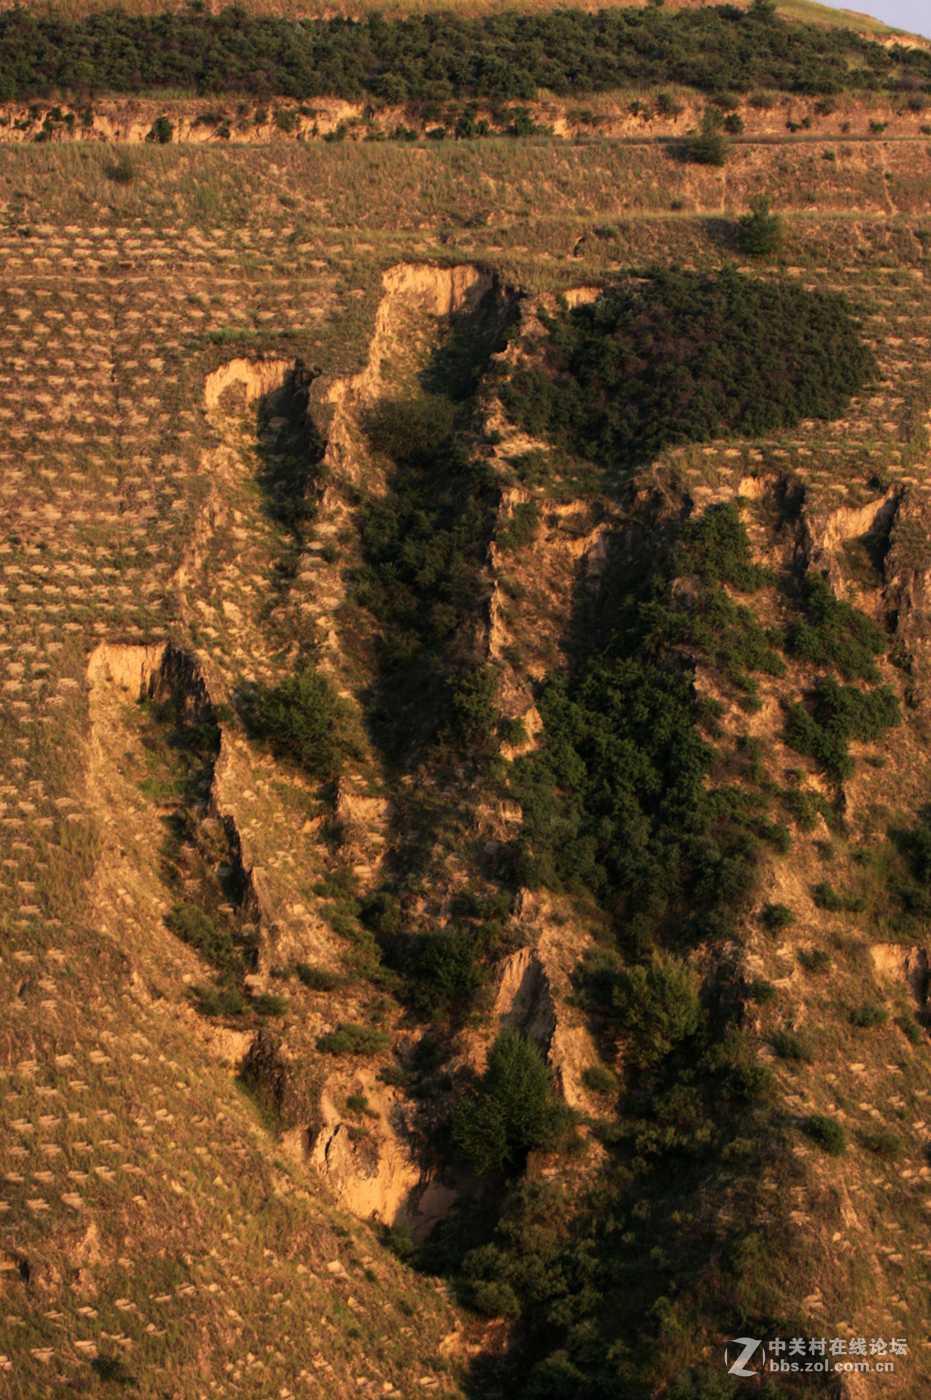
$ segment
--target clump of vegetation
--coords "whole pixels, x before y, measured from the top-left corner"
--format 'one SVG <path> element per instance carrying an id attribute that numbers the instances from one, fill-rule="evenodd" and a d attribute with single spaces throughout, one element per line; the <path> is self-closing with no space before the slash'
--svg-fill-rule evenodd
<path id="1" fill-rule="evenodd" d="M 543 1144 L 551 1134 L 556 1113 L 548 1070 L 538 1046 L 515 1030 L 505 1029 L 497 1038 L 489 1055 L 487 1069 L 473 1091 L 465 1093 L 458 1104 L 454 1120 L 454 1137 L 459 1147 L 476 1171 L 483 1173 L 521 1166 L 529 1150 Z"/>
<path id="2" fill-rule="evenodd" d="M 749 212 L 741 216 L 738 221 L 741 251 L 751 256 L 760 257 L 775 255 L 781 251 L 784 243 L 784 225 L 781 216 L 773 212 L 768 197 L 760 195 L 751 200 Z"/>
<path id="3" fill-rule="evenodd" d="M 767 904 L 762 911 L 762 920 L 771 931 L 775 932 L 793 925 L 796 921 L 796 915 L 789 907 L 781 903 Z"/>
<path id="4" fill-rule="evenodd" d="M 879 1156 L 896 1157 L 902 1153 L 903 1145 L 901 1137 L 893 1131 L 888 1129 L 866 1129 L 860 1131 L 857 1136 L 862 1146 L 867 1150 Z"/>
<path id="5" fill-rule="evenodd" d="M 176 906 L 165 918 L 165 922 L 170 931 L 194 949 L 217 969 L 226 972 L 233 967 L 237 959 L 236 949 L 230 932 L 218 926 L 210 916 L 191 904 Z"/>
<path id="6" fill-rule="evenodd" d="M 484 595 L 482 571 L 493 526 L 496 503 L 492 477 L 481 463 L 472 462 L 455 430 L 456 405 L 439 394 L 424 394 L 408 400 L 383 402 L 368 423 L 371 446 L 390 457 L 395 466 L 388 492 L 370 496 L 359 513 L 364 562 L 354 578 L 355 599 L 379 621 L 378 653 L 385 685 L 390 687 L 392 712 L 409 705 L 421 717 L 416 729 L 428 742 L 440 738 L 451 746 L 479 750 L 489 745 L 497 718 L 494 672 L 477 664 L 471 626 Z M 410 743 L 412 725 L 405 725 L 405 740 Z"/>
<path id="7" fill-rule="evenodd" d="M 274 686 L 254 688 L 246 699 L 246 717 L 251 735 L 267 742 L 275 756 L 295 763 L 313 778 L 330 779 L 339 773 L 347 756 L 358 754 L 359 747 L 350 708 L 338 694 L 332 681 L 317 670 L 302 669 Z"/>
<path id="8" fill-rule="evenodd" d="M 790 1061 L 803 1062 L 810 1062 L 813 1057 L 812 1049 L 806 1037 L 801 1033 L 788 1029 L 784 1029 L 775 1036 L 772 1047 L 780 1058 Z"/>
<path id="9" fill-rule="evenodd" d="M 341 983 L 342 979 L 339 975 L 317 965 L 302 962 L 295 965 L 295 971 L 302 984 L 312 990 L 327 992 L 335 990 Z"/>
<path id="10" fill-rule="evenodd" d="M 876 742 L 890 728 L 901 723 L 899 700 L 887 685 L 869 691 L 853 686 L 842 686 L 832 677 L 825 677 L 818 681 L 810 696 L 811 711 L 802 704 L 790 705 L 785 734 L 786 743 L 797 752 L 813 758 L 820 769 L 839 786 L 854 773 L 854 762 L 849 753 L 849 743 L 853 740 Z"/>
<path id="11" fill-rule="evenodd" d="M 788 638 L 788 648 L 794 656 L 816 666 L 834 669 L 845 682 L 860 679 L 876 684 L 880 680 L 875 658 L 888 650 L 888 640 L 882 631 L 860 611 L 849 604 L 836 598 L 829 582 L 818 571 L 808 570 L 802 585 L 802 602 L 803 616 L 791 629 Z"/>
<path id="12" fill-rule="evenodd" d="M 128 185 L 134 181 L 136 172 L 135 164 L 129 156 L 125 154 L 114 161 L 108 163 L 104 168 L 106 177 L 115 184 Z"/>
<path id="13" fill-rule="evenodd" d="M 146 140 L 158 144 L 167 144 L 171 142 L 174 130 L 173 126 L 167 116 L 163 115 L 155 120 Z"/>
<path id="14" fill-rule="evenodd" d="M 812 898 L 817 907 L 832 912 L 862 912 L 866 906 L 864 897 L 843 895 L 835 890 L 829 881 L 822 881 L 812 888 Z"/>
<path id="15" fill-rule="evenodd" d="M 728 142 L 723 132 L 724 118 L 716 108 L 708 108 L 704 113 L 699 131 L 683 142 L 683 152 L 687 160 L 697 164 L 717 166 L 724 166 L 728 152 Z"/>
<path id="16" fill-rule="evenodd" d="M 527 102 L 543 87 L 557 95 L 683 83 L 714 96 L 763 88 L 828 95 L 851 89 L 898 91 L 900 83 L 931 91 L 931 62 L 922 50 L 896 46 L 890 50 L 849 30 L 784 22 L 758 0 L 747 12 L 728 4 L 667 14 L 657 3 L 642 9 L 492 14 L 474 18 L 450 13 L 439 26 L 431 15 L 389 20 L 374 13 L 356 22 L 342 18 L 290 20 L 230 11 L 206 13 L 193 6 L 179 13 L 135 15 L 111 11 L 75 19 L 16 8 L 0 13 L 0 101 L 72 90 L 111 93 L 180 89 L 204 94 L 228 91 L 301 99 L 332 95 L 354 102 L 373 97 L 395 105 L 412 96 L 442 102 L 452 97 Z M 667 115 L 675 103 L 659 98 Z"/>
<path id="17" fill-rule="evenodd" d="M 581 1077 L 584 1086 L 593 1092 L 602 1095 L 616 1093 L 618 1086 L 617 1078 L 605 1065 L 600 1062 L 587 1067 L 583 1072 Z"/>
<path id="18" fill-rule="evenodd" d="M 831 967 L 831 956 L 826 950 L 817 948 L 808 950 L 800 950 L 798 956 L 800 964 L 807 973 L 814 975 L 820 975 L 826 973 Z"/>
<path id="19" fill-rule="evenodd" d="M 883 1007 L 873 1004 L 869 1004 L 852 1009 L 849 1017 L 851 1024 L 860 1028 L 874 1028 L 886 1024 L 889 1019 L 889 1012 Z"/>
<path id="20" fill-rule="evenodd" d="M 540 363 L 518 371 L 504 390 L 504 401 L 512 417 L 532 435 L 546 434 L 584 456 L 627 467 L 655 458 L 669 444 L 768 434 L 810 418 L 837 418 L 875 372 L 874 356 L 862 340 L 842 295 L 809 291 L 790 283 L 757 280 L 727 268 L 714 275 L 652 272 L 635 287 L 608 292 L 596 303 L 551 317 Z"/>
<path id="21" fill-rule="evenodd" d="M 391 1042 L 388 1033 L 372 1027 L 351 1023 L 343 1023 L 335 1030 L 319 1036 L 316 1042 L 317 1048 L 324 1053 L 340 1056 L 356 1055 L 371 1057 L 385 1050 Z"/>
<path id="22" fill-rule="evenodd" d="M 818 1114 L 807 1117 L 802 1126 L 806 1135 L 826 1152 L 833 1156 L 842 1156 L 846 1151 L 846 1136 L 841 1125 L 832 1118 Z"/>
<path id="23" fill-rule="evenodd" d="M 702 1017 L 697 977 L 688 965 L 668 956 L 656 955 L 648 965 L 634 967 L 623 974 L 614 994 L 614 1005 L 619 1029 L 624 1041 L 625 1054 L 634 1062 L 646 1066 L 654 1064 L 669 1054 L 697 1031 Z"/>

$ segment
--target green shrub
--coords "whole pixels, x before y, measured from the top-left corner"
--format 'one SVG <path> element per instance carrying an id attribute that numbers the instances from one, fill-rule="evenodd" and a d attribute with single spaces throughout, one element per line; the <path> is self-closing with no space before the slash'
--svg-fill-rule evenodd
<path id="1" fill-rule="evenodd" d="M 862 1028 L 872 1028 L 886 1024 L 889 1019 L 889 1012 L 883 1007 L 873 1004 L 869 1004 L 851 1010 L 849 1018 L 852 1025 Z"/>
<path id="2" fill-rule="evenodd" d="M 728 142 L 721 129 L 723 124 L 721 113 L 709 107 L 704 113 L 700 130 L 695 134 L 685 140 L 682 147 L 684 158 L 689 162 L 703 165 L 722 166 L 726 163 L 728 152 Z"/>
<path id="3" fill-rule="evenodd" d="M 253 1009 L 261 1016 L 276 1017 L 285 1015 L 290 1007 L 287 999 L 279 995 L 268 993 L 262 993 L 254 998 L 252 1004 Z"/>
<path id="4" fill-rule="evenodd" d="M 736 1096 L 755 1102 L 761 1102 L 771 1096 L 775 1086 L 775 1077 L 773 1071 L 766 1065 L 739 1065 L 731 1073 L 729 1082 L 731 1092 Z"/>
<path id="5" fill-rule="evenodd" d="M 767 904 L 762 911 L 762 920 L 770 930 L 775 932 L 791 926 L 796 922 L 796 914 L 785 904 L 777 903 L 775 904 Z"/>
<path id="6" fill-rule="evenodd" d="M 772 571 L 753 563 L 750 541 L 736 504 L 731 502 L 711 506 L 701 515 L 690 519 L 683 528 L 676 550 L 675 568 L 678 575 L 697 574 L 705 584 L 728 583 L 743 592 L 752 593 L 774 580 Z"/>
<path id="7" fill-rule="evenodd" d="M 541 509 L 536 501 L 517 503 L 512 509 L 505 526 L 498 534 L 496 542 L 499 548 L 508 551 L 515 551 L 524 547 L 534 539 L 538 531 L 541 518 Z"/>
<path id="8" fill-rule="evenodd" d="M 483 747 L 489 743 L 496 727 L 498 713 L 496 704 L 497 674 L 493 668 L 486 667 L 453 677 L 447 682 L 450 716 L 448 734 L 459 744 L 467 748 Z"/>
<path id="9" fill-rule="evenodd" d="M 854 765 L 848 750 L 849 742 L 854 739 L 864 742 L 876 742 L 888 728 L 901 723 L 900 705 L 895 694 L 887 685 L 868 691 L 852 686 L 841 686 L 832 676 L 820 679 L 811 695 L 812 713 L 800 704 L 790 705 L 785 734 L 785 742 L 797 752 L 813 758 L 821 769 L 838 785 L 853 775 Z"/>
<path id="10" fill-rule="evenodd" d="M 879 628 L 856 608 L 836 598 L 828 581 L 816 571 L 808 570 L 802 588 L 802 603 L 804 618 L 791 629 L 788 640 L 789 649 L 799 659 L 821 667 L 833 667 L 844 680 L 862 679 L 875 684 L 880 680 L 874 658 L 885 653 L 888 648 L 887 638 Z"/>
<path id="11" fill-rule="evenodd" d="M 825 949 L 814 949 L 806 950 L 802 949 L 798 954 L 799 961 L 805 971 L 814 975 L 819 975 L 828 971 L 831 966 L 831 956 Z"/>
<path id="12" fill-rule="evenodd" d="M 174 129 L 167 116 L 162 115 L 156 119 L 146 139 L 157 144 L 167 144 L 171 142 Z"/>
<path id="13" fill-rule="evenodd" d="M 317 671 L 301 670 L 276 685 L 255 690 L 248 698 L 245 717 L 252 735 L 265 741 L 277 756 L 295 763 L 312 777 L 326 779 L 337 776 L 346 756 L 358 752 L 358 743 L 353 732 L 351 711 L 345 701 L 339 697 L 332 681 Z"/>
<path id="14" fill-rule="evenodd" d="M 341 984 L 343 979 L 337 974 L 316 965 L 304 963 L 298 963 L 295 968 L 296 973 L 302 984 L 313 990 L 327 992 L 335 990 Z"/>
<path id="15" fill-rule="evenodd" d="M 511 1168 L 519 1164 L 530 1149 L 542 1145 L 550 1134 L 554 1115 L 549 1073 L 538 1046 L 515 1030 L 506 1029 L 498 1036 L 489 1055 L 487 1069 L 474 1090 L 466 1093 L 460 1100 L 455 1111 L 453 1129 L 455 1141 L 474 1169 L 481 1173 Z"/>
<path id="16" fill-rule="evenodd" d="M 784 228 L 782 218 L 771 211 L 770 200 L 765 196 L 761 195 L 751 200 L 750 211 L 739 219 L 740 242 L 742 251 L 751 256 L 768 256 L 778 253 L 782 250 L 784 239 Z"/>
<path id="17" fill-rule="evenodd" d="M 829 881 L 823 881 L 812 888 L 812 898 L 817 907 L 832 912 L 862 912 L 866 906 L 865 898 L 858 896 L 846 896 L 836 892 Z"/>
<path id="18" fill-rule="evenodd" d="M 423 1012 L 435 1015 L 457 1004 L 467 1003 L 488 974 L 480 962 L 478 938 L 475 930 L 468 927 L 454 927 L 450 929 L 419 936 L 414 945 L 412 975 L 412 995 L 416 1004 Z"/>
<path id="19" fill-rule="evenodd" d="M 670 444 L 708 441 L 730 436 L 764 437 L 808 418 L 837 418 L 846 412 L 850 399 L 876 372 L 875 358 L 862 340 L 844 297 L 830 292 L 811 292 L 789 282 L 751 278 L 727 268 L 716 274 L 651 272 L 635 286 L 612 289 L 593 304 L 562 311 L 548 321 L 549 339 L 541 344 L 541 358 L 517 371 L 502 392 L 510 417 L 535 437 L 547 432 L 557 443 L 602 462 L 629 468 L 654 459 Z"/>
<path id="20" fill-rule="evenodd" d="M 131 184 L 135 180 L 136 168 L 135 164 L 129 156 L 124 154 L 118 160 L 108 163 L 105 167 L 105 176 L 114 183 L 125 185 Z"/>
<path id="21" fill-rule="evenodd" d="M 384 453 L 397 463 L 423 467 L 433 461 L 451 442 L 455 423 L 455 406 L 449 399 L 435 395 L 423 394 L 416 398 L 401 400 L 382 400 L 371 413 L 367 427 L 370 443 L 375 450 Z"/>
<path id="22" fill-rule="evenodd" d="M 506 1282 L 499 1280 L 488 1280 L 480 1279 L 471 1282 L 466 1292 L 465 1301 L 473 1310 L 487 1317 L 514 1318 L 520 1315 L 520 1304 L 514 1289 Z"/>
<path id="23" fill-rule="evenodd" d="M 827 1153 L 833 1156 L 842 1156 L 846 1151 L 846 1137 L 842 1127 L 833 1119 L 824 1115 L 812 1115 L 805 1120 L 802 1126 L 804 1132 Z"/>
<path id="24" fill-rule="evenodd" d="M 902 1139 L 894 1131 L 886 1129 L 866 1129 L 860 1131 L 857 1136 L 862 1146 L 867 1150 L 880 1156 L 895 1157 L 900 1155 L 903 1149 Z"/>
<path id="25" fill-rule="evenodd" d="M 236 961 L 236 950 L 230 933 L 216 925 L 211 918 L 193 905 L 187 904 L 177 906 L 166 916 L 165 922 L 169 930 L 199 953 L 214 966 L 224 971 L 230 969 Z"/>
<path id="26" fill-rule="evenodd" d="M 773 1042 L 773 1047 L 777 1055 L 781 1058 L 789 1061 L 804 1062 L 810 1062 L 813 1057 L 812 1050 L 806 1037 L 801 1033 L 786 1029 L 777 1034 Z"/>
<path id="27" fill-rule="evenodd" d="M 697 976 L 689 965 L 658 953 L 648 966 L 637 966 L 622 974 L 613 999 L 620 1033 L 624 1039 L 626 1055 L 634 1062 L 643 1065 L 655 1064 L 696 1032 L 702 1019 Z"/>
<path id="28" fill-rule="evenodd" d="M 343 1023 L 335 1030 L 319 1036 L 316 1042 L 317 1048 L 324 1053 L 340 1056 L 347 1055 L 374 1056 L 384 1050 L 390 1045 L 390 1038 L 387 1033 L 370 1027 L 352 1023 Z"/>
<path id="29" fill-rule="evenodd" d="M 277 108 L 274 113 L 274 124 L 277 129 L 287 134 L 293 133 L 297 128 L 299 124 L 299 116 L 295 110 L 287 108 Z"/>
<path id="30" fill-rule="evenodd" d="M 346 1104 L 348 1111 L 358 1114 L 364 1113 L 368 1107 L 368 1099 L 366 1095 L 361 1093 L 357 1093 L 347 1097 Z"/>
<path id="31" fill-rule="evenodd" d="M 238 1016 L 244 1014 L 248 1008 L 247 998 L 236 986 L 194 986 L 189 991 L 199 1012 L 207 1016 Z"/>
<path id="32" fill-rule="evenodd" d="M 922 1043 L 924 1039 L 923 1031 L 920 1025 L 913 1020 L 907 1017 L 896 1018 L 896 1024 L 912 1045 L 918 1045 Z"/>
<path id="33" fill-rule="evenodd" d="M 764 1005 L 774 1000 L 777 994 L 777 990 L 773 983 L 764 979 L 757 979 L 750 985 L 749 994 L 758 1004 Z"/>
<path id="34" fill-rule="evenodd" d="M 410 1264 L 414 1260 L 417 1250 L 408 1227 L 401 1223 L 397 1223 L 389 1227 L 385 1227 L 382 1236 L 382 1242 L 394 1255 L 405 1263 Z"/>
<path id="35" fill-rule="evenodd" d="M 599 1062 L 586 1068 L 582 1073 L 581 1079 L 584 1086 L 593 1092 L 600 1094 L 609 1094 L 617 1091 L 617 1080 L 614 1074 L 604 1065 Z"/>

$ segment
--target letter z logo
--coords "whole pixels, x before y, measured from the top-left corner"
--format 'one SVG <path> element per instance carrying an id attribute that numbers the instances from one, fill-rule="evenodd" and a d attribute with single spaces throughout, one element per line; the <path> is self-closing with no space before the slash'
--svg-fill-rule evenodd
<path id="1" fill-rule="evenodd" d="M 742 1337 L 733 1340 L 730 1345 L 739 1346 L 743 1348 L 734 1362 L 729 1364 L 729 1358 L 728 1349 L 725 1350 L 725 1361 L 729 1373 L 739 1377 L 755 1377 L 759 1372 L 759 1367 L 748 1369 L 748 1365 L 757 1349 L 762 1346 L 761 1340 Z M 765 1363 L 765 1353 L 761 1360 L 761 1365 Z"/>

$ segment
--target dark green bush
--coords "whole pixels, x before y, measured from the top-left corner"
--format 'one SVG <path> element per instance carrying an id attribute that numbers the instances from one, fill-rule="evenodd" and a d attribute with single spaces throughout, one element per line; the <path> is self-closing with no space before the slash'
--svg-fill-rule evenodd
<path id="1" fill-rule="evenodd" d="M 693 573 L 699 576 L 705 584 L 728 583 L 743 592 L 752 593 L 775 580 L 772 571 L 753 563 L 750 542 L 737 505 L 731 502 L 710 506 L 703 514 L 691 518 L 683 528 L 676 550 L 675 572 L 682 575 Z"/>
<path id="2" fill-rule="evenodd" d="M 493 668 L 488 667 L 452 677 L 447 684 L 450 716 L 448 731 L 456 742 L 468 748 L 482 747 L 489 743 L 496 727 L 497 719 L 496 693 L 497 687 L 497 674 Z"/>
<path id="3" fill-rule="evenodd" d="M 790 705 L 785 734 L 786 743 L 796 751 L 814 759 L 821 770 L 837 784 L 851 777 L 855 769 L 848 750 L 849 741 L 876 742 L 888 728 L 901 723 L 900 706 L 895 693 L 886 685 L 867 692 L 855 686 L 842 686 L 832 677 L 823 677 L 811 693 L 811 712 L 802 704 Z"/>
<path id="4" fill-rule="evenodd" d="M 450 929 L 420 936 L 414 943 L 412 975 L 412 996 L 417 1005 L 424 1013 L 436 1015 L 459 1003 L 465 1005 L 489 974 L 481 964 L 479 941 L 475 930 L 468 927 L 454 927 Z"/>
<path id="5" fill-rule="evenodd" d="M 800 963 L 806 972 L 817 975 L 827 972 L 831 966 L 831 956 L 825 949 L 814 949 L 806 950 L 799 950 L 798 958 Z"/>
<path id="6" fill-rule="evenodd" d="M 862 1146 L 867 1150 L 881 1156 L 894 1157 L 899 1156 L 903 1149 L 903 1142 L 899 1135 L 888 1129 L 866 1129 L 860 1131 L 857 1135 Z"/>
<path id="7" fill-rule="evenodd" d="M 764 979 L 757 979 L 750 985 L 749 992 L 750 996 L 760 1005 L 764 1005 L 774 1000 L 777 994 L 777 990 L 774 984 Z"/>
<path id="8" fill-rule="evenodd" d="M 274 686 L 256 689 L 247 699 L 247 723 L 253 736 L 266 741 L 276 756 L 293 762 L 314 778 L 327 779 L 338 775 L 346 756 L 358 752 L 349 706 L 338 696 L 335 686 L 329 678 L 314 670 L 301 670 Z"/>
<path id="9" fill-rule="evenodd" d="M 174 129 L 168 117 L 163 115 L 156 119 L 147 138 L 146 139 L 157 144 L 167 144 L 171 142 Z"/>
<path id="10" fill-rule="evenodd" d="M 499 548 L 509 551 L 519 550 L 531 542 L 537 534 L 541 517 L 541 512 L 539 503 L 532 501 L 519 503 L 513 507 L 505 527 L 498 533 L 497 542 Z"/>
<path id="11" fill-rule="evenodd" d="M 586 1068 L 581 1075 L 583 1085 L 593 1092 L 600 1094 L 608 1094 L 616 1092 L 618 1086 L 616 1076 L 604 1065 L 599 1062 Z"/>
<path id="12" fill-rule="evenodd" d="M 374 1056 L 387 1048 L 391 1042 L 388 1034 L 375 1028 L 352 1023 L 343 1023 L 335 1030 L 319 1036 L 316 1042 L 317 1048 L 324 1053 L 340 1056 L 347 1055 Z"/>
<path id="13" fill-rule="evenodd" d="M 368 421 L 368 435 L 373 448 L 391 457 L 396 463 L 423 467 L 429 464 L 451 444 L 455 421 L 455 406 L 448 398 L 424 394 L 412 399 L 398 400 L 382 400 L 373 411 Z"/>
<path id="14" fill-rule="evenodd" d="M 460 1100 L 454 1116 L 454 1139 L 474 1169 L 481 1173 L 515 1167 L 520 1164 L 529 1150 L 544 1143 L 549 1136 L 554 1118 L 554 1108 L 549 1073 L 538 1046 L 515 1030 L 506 1029 L 499 1035 L 490 1052 L 487 1069 L 474 1090 L 468 1091 Z"/>
<path id="15" fill-rule="evenodd" d="M 702 1019 L 697 976 L 689 966 L 673 958 L 657 954 L 648 966 L 639 966 L 623 972 L 614 993 L 614 1004 L 620 1033 L 624 1041 L 625 1054 L 632 1062 L 644 1065 L 655 1064 L 695 1033 Z"/>
<path id="16" fill-rule="evenodd" d="M 132 183 L 135 177 L 136 169 L 135 164 L 129 156 L 124 154 L 118 160 L 108 163 L 104 169 L 107 178 L 114 183 L 125 185 Z"/>
<path id="17" fill-rule="evenodd" d="M 766 256 L 776 254 L 782 250 L 784 239 L 784 228 L 782 218 L 771 210 L 770 201 L 766 196 L 761 195 L 751 200 L 750 211 L 739 219 L 740 242 L 742 251 L 751 256 Z"/>
<path id="18" fill-rule="evenodd" d="M 861 1028 L 872 1028 L 887 1024 L 889 1017 L 889 1012 L 881 1006 L 870 1004 L 853 1009 L 849 1017 L 851 1024 Z"/>
<path id="19" fill-rule="evenodd" d="M 282 996 L 270 993 L 262 993 L 253 998 L 252 1006 L 256 1013 L 261 1016 L 276 1017 L 285 1015 L 289 1008 L 289 1001 Z"/>
<path id="20" fill-rule="evenodd" d="M 685 140 L 682 148 L 685 159 L 691 163 L 716 166 L 723 166 L 726 162 L 728 151 L 728 142 L 722 131 L 723 121 L 717 109 L 710 108 L 705 111 L 699 131 Z"/>
<path id="21" fill-rule="evenodd" d="M 829 582 L 816 571 L 809 570 L 803 582 L 802 603 L 804 618 L 791 629 L 788 640 L 789 649 L 799 659 L 821 667 L 831 667 L 846 681 L 861 679 L 876 684 L 880 678 L 874 659 L 888 650 L 888 640 L 882 631 L 856 608 L 836 598 Z"/>
<path id="22" fill-rule="evenodd" d="M 813 887 L 812 892 L 812 898 L 817 907 L 833 912 L 862 912 L 866 906 L 866 900 L 860 896 L 846 896 L 836 892 L 829 881 L 824 881 Z"/>
<path id="23" fill-rule="evenodd" d="M 896 1024 L 912 1045 L 917 1045 L 921 1044 L 924 1038 L 921 1026 L 914 1020 L 907 1017 L 896 1018 Z"/>
<path id="24" fill-rule="evenodd" d="M 244 1014 L 248 1008 L 248 1001 L 242 992 L 235 986 L 195 986 L 189 990 L 198 1011 L 207 1016 L 236 1016 Z"/>
<path id="25" fill-rule="evenodd" d="M 931 62 L 921 49 L 883 46 L 846 28 L 788 22 L 768 13 L 764 0 L 756 0 L 748 13 L 728 4 L 669 13 L 655 0 L 648 7 L 588 13 L 581 11 L 504 12 L 477 17 L 449 13 L 440 26 L 432 15 L 388 19 L 374 13 L 356 22 L 343 18 L 288 20 L 229 9 L 207 14 L 194 5 L 179 12 L 133 15 L 114 10 L 71 20 L 58 12 L 30 12 L 15 7 L 0 14 L 0 99 L 6 101 L 64 91 L 145 92 L 179 88 L 200 93 L 250 93 L 264 102 L 270 94 L 301 100 L 322 96 L 400 103 L 412 96 L 436 102 L 480 96 L 497 103 L 531 101 L 542 87 L 560 96 L 678 84 L 693 86 L 714 97 L 768 87 L 791 94 L 831 95 L 851 90 L 898 92 L 908 83 L 915 101 L 931 88 Z M 520 132 L 536 129 L 525 108 L 504 111 Z M 656 109 L 675 116 L 675 100 L 660 92 Z"/>
<path id="26" fill-rule="evenodd" d="M 728 267 L 714 275 L 654 271 L 635 286 L 609 291 L 596 303 L 552 317 L 540 361 L 516 373 L 502 393 L 511 417 L 534 436 L 547 431 L 556 442 L 606 463 L 631 466 L 653 459 L 669 444 L 728 437 L 768 435 L 808 418 L 835 418 L 845 413 L 850 399 L 876 373 L 874 355 L 862 341 L 842 295 L 808 291 L 794 283 L 748 278 Z"/>
<path id="27" fill-rule="evenodd" d="M 236 952 L 231 933 L 217 926 L 211 918 L 193 905 L 186 904 L 177 906 L 166 916 L 165 922 L 170 931 L 192 947 L 214 966 L 221 970 L 229 970 L 236 961 Z"/>
<path id="28" fill-rule="evenodd" d="M 803 1034 L 786 1029 L 777 1034 L 773 1043 L 773 1047 L 776 1053 L 780 1058 L 791 1061 L 808 1062 L 812 1060 L 812 1051 L 807 1039 Z"/>
<path id="29" fill-rule="evenodd" d="M 790 926 L 796 922 L 796 915 L 789 907 L 780 903 L 775 904 L 767 904 L 762 911 L 762 918 L 767 927 L 775 932 Z"/>
<path id="30" fill-rule="evenodd" d="M 504 1281 L 479 1279 L 471 1282 L 466 1293 L 465 1300 L 467 1305 L 484 1316 L 493 1317 L 514 1318 L 520 1315 L 520 1304 L 517 1296 L 512 1287 Z"/>
<path id="31" fill-rule="evenodd" d="M 302 983 L 312 990 L 328 992 L 336 989 L 342 983 L 342 978 L 337 974 L 316 965 L 304 963 L 298 963 L 295 968 L 297 975 Z"/>
<path id="32" fill-rule="evenodd" d="M 842 1156 L 846 1151 L 846 1137 L 842 1127 L 833 1119 L 824 1115 L 812 1115 L 805 1120 L 802 1126 L 805 1133 L 826 1152 L 833 1156 Z"/>

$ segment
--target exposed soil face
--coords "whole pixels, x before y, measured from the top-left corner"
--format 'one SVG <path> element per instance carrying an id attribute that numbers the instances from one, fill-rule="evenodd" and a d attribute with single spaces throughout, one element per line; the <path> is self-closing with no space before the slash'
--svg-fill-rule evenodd
<path id="1" fill-rule="evenodd" d="M 422 138 L 439 123 L 424 120 L 418 110 L 315 97 L 312 106 L 289 99 L 276 99 L 273 110 L 253 103 L 134 97 L 95 99 L 92 108 L 70 108 L 67 103 L 0 103 L 0 143 L 95 142 L 106 148 L 152 142 L 156 120 L 167 117 L 171 127 L 170 141 L 186 145 L 257 145 L 273 147 L 290 142 L 322 142 L 338 134 L 339 140 L 360 141 L 373 134 L 385 140 L 401 127 Z M 590 137 L 668 142 L 681 138 L 700 125 L 705 103 L 693 95 L 679 97 L 677 115 L 665 117 L 654 111 L 654 92 L 595 95 L 585 105 L 591 116 L 583 121 L 578 102 L 528 101 L 519 105 L 543 131 L 564 141 Z M 841 97 L 825 115 L 815 98 L 780 96 L 766 108 L 741 100 L 734 108 L 744 124 L 743 140 L 786 139 L 793 131 L 803 130 L 803 139 L 827 140 L 856 139 L 872 135 L 862 103 Z M 869 120 L 882 125 L 883 140 L 917 137 L 926 121 L 924 114 L 877 97 L 869 108 Z M 496 113 L 490 106 L 475 113 L 494 125 Z"/>

